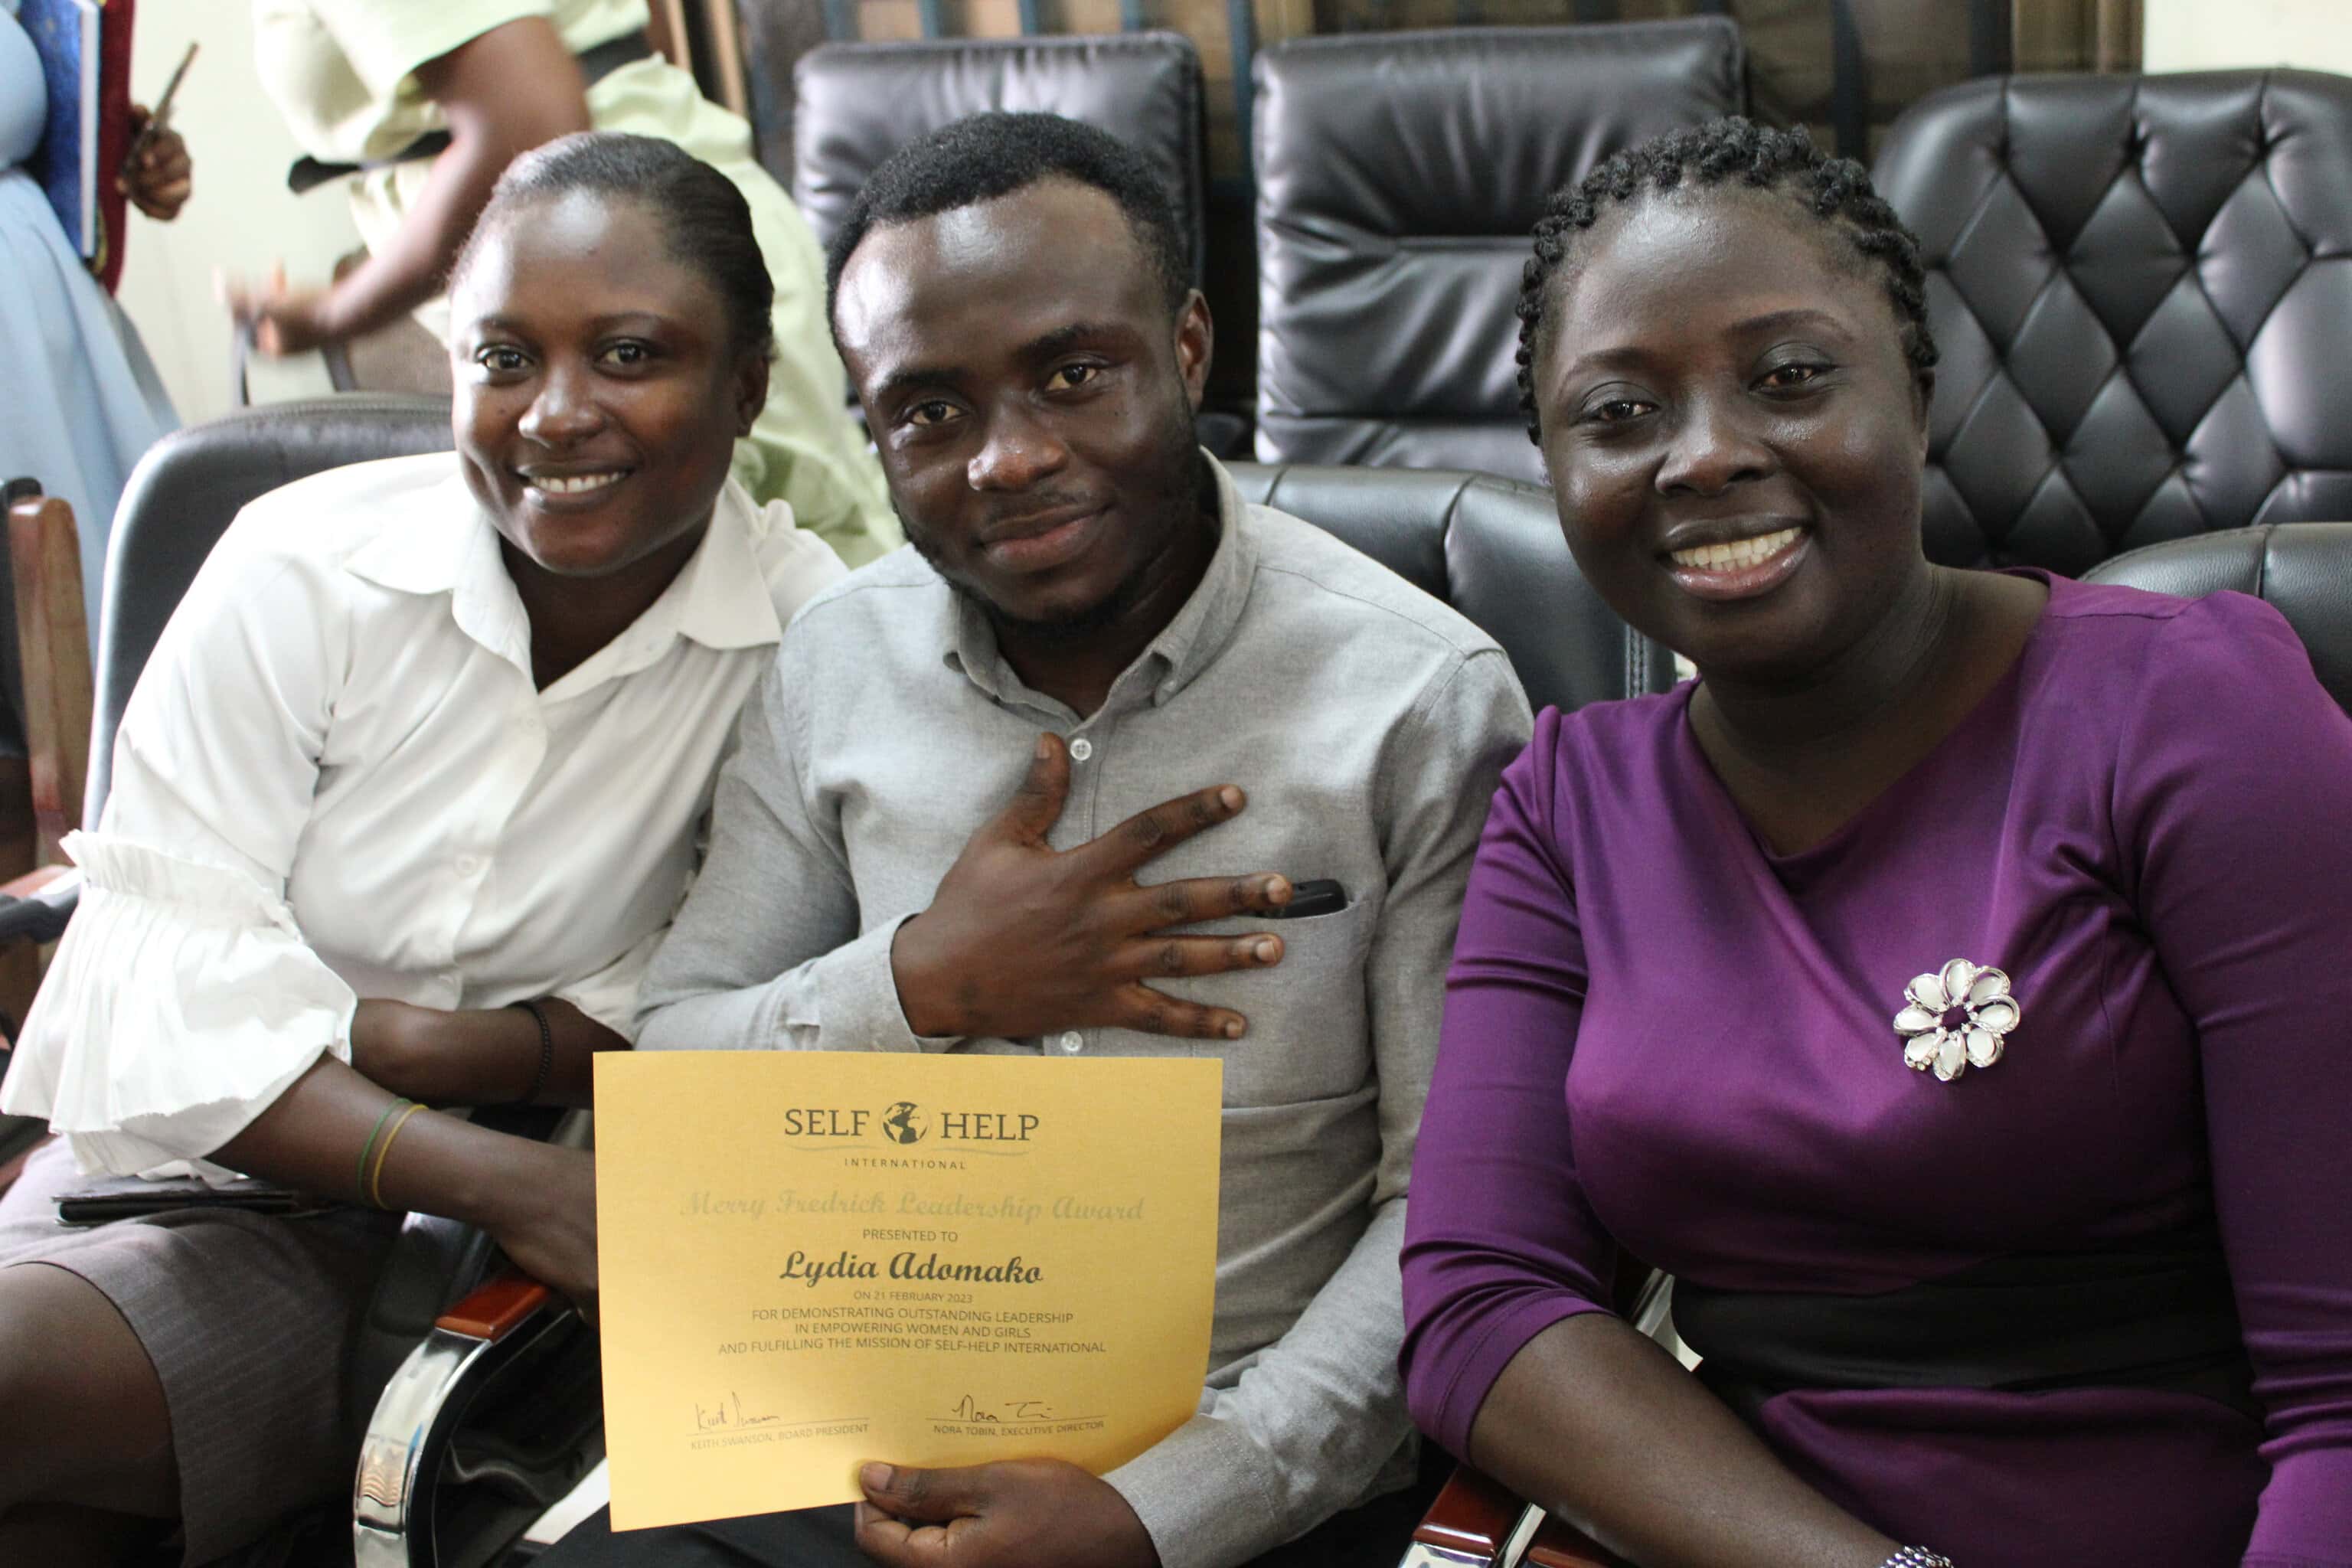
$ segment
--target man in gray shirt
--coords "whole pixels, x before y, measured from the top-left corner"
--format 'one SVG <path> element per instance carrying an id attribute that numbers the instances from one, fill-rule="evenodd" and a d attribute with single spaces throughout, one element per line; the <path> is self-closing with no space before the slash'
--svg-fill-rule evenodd
<path id="1" fill-rule="evenodd" d="M 1362 1505 L 1409 1484 L 1416 1455 L 1394 1365 L 1402 1331 L 1398 1258 L 1411 1155 L 1433 1063 L 1457 911 L 1493 785 L 1530 731 L 1526 702 L 1500 648 L 1464 618 L 1310 525 L 1241 500 L 1192 436 L 1212 334 L 1165 193 L 1142 160 L 1106 134 L 1044 115 L 985 115 L 900 152 L 869 181 L 835 245 L 833 318 L 912 544 L 814 599 L 788 630 L 718 787 L 708 861 L 645 986 L 639 1047 L 1219 1056 L 1224 1080 L 1216 1304 L 1208 1382 L 1191 1421 L 1106 1479 L 1045 1460 L 929 1472 L 869 1466 L 865 1505 L 624 1537 L 627 1563 L 858 1562 L 955 1568 L 1205 1568 L 1367 1561 Z M 576 1536 L 550 1563 L 596 1562 Z"/>

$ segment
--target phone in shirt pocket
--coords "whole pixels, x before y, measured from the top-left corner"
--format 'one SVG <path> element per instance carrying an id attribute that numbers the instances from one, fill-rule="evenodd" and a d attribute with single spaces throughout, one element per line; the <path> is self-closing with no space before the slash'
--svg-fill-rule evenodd
<path id="1" fill-rule="evenodd" d="M 1366 963 L 1378 902 L 1333 879 L 1294 879 L 1293 897 L 1281 910 L 1221 920 L 1211 931 L 1270 933 L 1284 944 L 1279 963 L 1160 984 L 1203 1004 L 1234 1008 L 1249 1019 L 1249 1030 L 1239 1043 L 1195 1043 L 1195 1053 L 1214 1053 L 1225 1060 L 1225 1102 L 1228 1107 L 1270 1107 L 1344 1097 L 1360 1091 L 1370 1073 Z"/>
<path id="2" fill-rule="evenodd" d="M 1341 913 L 1350 907 L 1345 887 L 1336 879 L 1318 879 L 1295 883 L 1291 900 L 1280 908 L 1267 912 L 1264 918 L 1280 921 L 1303 921 Z"/>

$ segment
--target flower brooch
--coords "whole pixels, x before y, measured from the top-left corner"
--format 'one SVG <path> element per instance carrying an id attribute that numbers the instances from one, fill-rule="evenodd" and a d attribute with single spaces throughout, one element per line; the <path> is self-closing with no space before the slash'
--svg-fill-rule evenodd
<path id="1" fill-rule="evenodd" d="M 1938 1079 L 1947 1082 L 1958 1079 L 1969 1067 L 1988 1068 L 2001 1059 L 2006 1036 L 2017 1026 L 2022 1016 L 2007 974 L 1998 968 L 1979 966 L 1965 959 L 1953 959 L 1937 972 L 1916 976 L 1905 988 L 1906 1005 L 1893 1019 L 1894 1029 L 1906 1039 L 1904 1060 L 1914 1071 L 1933 1071 Z"/>

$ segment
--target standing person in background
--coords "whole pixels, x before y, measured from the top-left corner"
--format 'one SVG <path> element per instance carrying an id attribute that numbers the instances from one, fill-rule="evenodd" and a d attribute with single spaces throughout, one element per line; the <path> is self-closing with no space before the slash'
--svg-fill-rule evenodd
<path id="1" fill-rule="evenodd" d="M 262 80 L 305 153 L 289 177 L 297 189 L 349 174 L 352 208 L 370 258 L 330 288 L 228 285 L 228 305 L 266 353 L 295 353 L 375 331 L 410 311 L 446 342 L 449 330 L 442 280 L 501 172 L 516 155 L 558 136 L 594 128 L 667 139 L 720 171 L 745 195 L 773 280 L 775 354 L 766 406 L 736 451 L 735 475 L 757 500 L 782 500 L 853 567 L 877 557 L 901 541 L 878 466 L 845 410 L 846 376 L 823 317 L 823 262 L 814 237 L 787 195 L 755 160 L 745 122 L 703 99 L 691 77 L 657 57 L 646 41 L 645 0 L 407 0 L 391 5 L 359 0 L 254 0 L 257 61 Z"/>
<path id="2" fill-rule="evenodd" d="M 79 532 L 86 595 L 95 611 L 112 512 L 131 468 L 148 447 L 180 422 L 136 331 L 76 252 L 37 182 L 22 167 L 41 142 L 47 94 L 38 57 L 16 16 L 18 0 L 0 0 L 0 344 L 7 352 L 9 395 L 0 406 L 0 479 L 29 476 L 73 508 Z M 191 192 L 188 152 L 177 133 L 164 130 L 122 175 L 126 193 L 140 210 L 161 221 L 174 218 Z"/>

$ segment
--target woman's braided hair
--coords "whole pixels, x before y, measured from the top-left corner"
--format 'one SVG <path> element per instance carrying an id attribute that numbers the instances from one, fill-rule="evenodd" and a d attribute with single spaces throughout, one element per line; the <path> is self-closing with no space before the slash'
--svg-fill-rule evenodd
<path id="1" fill-rule="evenodd" d="M 1864 265 L 1876 264 L 1896 312 L 1904 352 L 1915 369 L 1923 373 L 1937 363 L 1937 353 L 1928 326 L 1917 240 L 1874 188 L 1859 163 L 1822 153 L 1802 129 L 1772 130 L 1735 116 L 1671 132 L 1611 156 L 1579 183 L 1554 193 L 1534 231 L 1534 256 L 1526 263 L 1518 305 L 1517 382 L 1530 440 L 1541 440 L 1534 385 L 1534 366 L 1547 296 L 1579 232 L 1591 229 L 1609 204 L 1630 205 L 1645 193 L 1720 184 L 1736 177 L 1744 187 L 1784 192 L 1845 240 Z"/>

